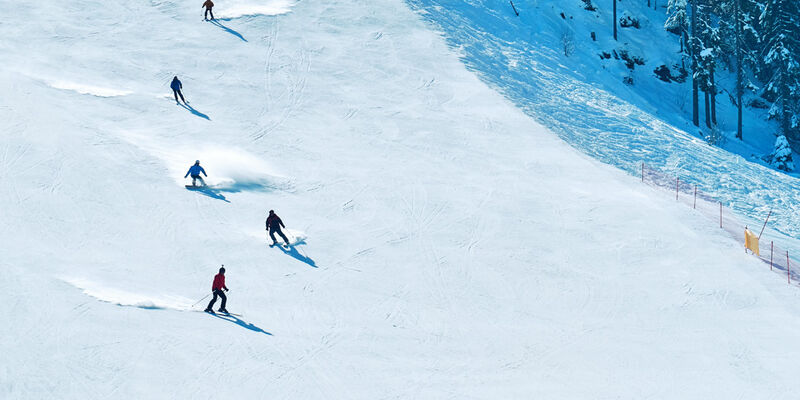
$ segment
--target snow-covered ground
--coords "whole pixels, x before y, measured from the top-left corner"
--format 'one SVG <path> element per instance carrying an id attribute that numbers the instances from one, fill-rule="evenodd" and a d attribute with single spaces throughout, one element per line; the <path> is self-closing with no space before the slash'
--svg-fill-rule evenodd
<path id="1" fill-rule="evenodd" d="M 483 0 L 456 2 L 445 0 L 409 0 L 410 4 L 428 21 L 442 31 L 451 47 L 457 49 L 464 63 L 484 80 L 569 143 L 592 157 L 635 174 L 639 174 L 641 161 L 693 183 L 744 216 L 763 221 L 771 209 L 770 226 L 789 237 L 800 238 L 800 188 L 797 178 L 764 166 L 754 154 L 769 153 L 774 142 L 775 126 L 765 122 L 759 110 L 747 110 L 745 117 L 745 143 L 730 138 L 722 148 L 707 145 L 691 122 L 691 84 L 664 83 L 655 78 L 653 69 L 660 65 L 679 61 L 677 38 L 662 29 L 665 11 L 648 10 L 644 1 L 620 3 L 620 15 L 630 9 L 642 22 L 642 29 L 620 28 L 618 43 L 611 38 L 610 4 L 595 2 L 597 12 L 585 11 L 581 1 L 565 2 L 530 0 L 514 2 L 521 14 L 516 17 L 508 2 Z M 599 52 L 626 49 L 647 61 L 631 73 L 619 60 L 601 60 Z M 730 137 L 735 133 L 735 111 L 725 93 L 717 98 L 720 125 Z M 575 49 L 571 57 L 564 56 L 561 41 L 564 34 L 571 36 Z M 624 85 L 622 76 L 631 76 L 635 86 Z M 590 40 L 590 32 L 596 32 L 597 42 Z"/>
<path id="2" fill-rule="evenodd" d="M 231 18 L 205 23 L 198 2 L 44 1 L 16 7 L 0 3 L 11 17 L 0 21 L 0 91 L 0 298 L 9 311 L 0 329 L 0 397 L 6 399 L 182 398 L 369 399 L 392 398 L 590 398 L 791 398 L 795 391 L 794 361 L 800 357 L 800 345 L 791 339 L 800 327 L 799 291 L 766 273 L 764 265 L 704 219 L 614 167 L 580 153 L 479 79 L 422 17 L 400 0 L 262 1 L 218 3 L 214 12 Z M 216 317 L 200 313 L 214 274 L 222 263 L 228 269 L 229 309 L 242 317 Z M 268 209 L 276 209 L 298 244 L 290 250 L 267 247 L 263 225 Z M 183 173 L 200 158 L 214 190 L 185 191 Z M 174 105 L 168 85 L 173 75 L 181 77 L 190 108 Z"/>

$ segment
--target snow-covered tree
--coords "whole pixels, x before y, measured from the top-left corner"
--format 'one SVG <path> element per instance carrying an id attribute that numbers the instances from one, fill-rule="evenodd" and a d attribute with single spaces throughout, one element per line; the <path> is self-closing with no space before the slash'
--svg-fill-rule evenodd
<path id="1" fill-rule="evenodd" d="M 774 150 L 770 157 L 770 164 L 777 169 L 785 171 L 793 171 L 794 169 L 792 154 L 792 151 L 786 138 L 783 134 L 777 137 L 774 147 Z"/>
<path id="2" fill-rule="evenodd" d="M 699 54 L 693 56 L 697 58 L 695 66 L 694 75 L 698 81 L 699 87 L 704 93 L 705 107 L 705 118 L 707 127 L 710 128 L 716 124 L 716 96 L 718 91 L 716 84 L 715 74 L 717 66 L 717 61 L 722 52 L 721 47 L 721 40 L 719 34 L 719 29 L 716 23 L 716 19 L 711 14 L 712 9 L 710 0 L 701 0 L 697 6 L 698 14 L 695 20 L 698 25 L 695 30 L 697 37 L 694 39 L 699 42 L 698 46 L 700 50 Z"/>
<path id="3" fill-rule="evenodd" d="M 681 53 L 688 54 L 688 47 L 687 45 L 689 21 L 687 11 L 687 0 L 668 0 L 667 13 L 668 17 L 664 25 L 665 29 L 678 35 L 681 48 Z"/>
<path id="4" fill-rule="evenodd" d="M 766 83 L 763 96 L 774 103 L 770 111 L 770 117 L 780 120 L 782 133 L 795 149 L 800 148 L 800 125 L 798 121 L 797 114 L 800 110 L 797 105 L 800 95 L 800 3 L 796 0 L 766 0 L 763 12 L 760 17 L 762 26 L 763 58 L 764 69 L 762 71 L 762 77 Z"/>

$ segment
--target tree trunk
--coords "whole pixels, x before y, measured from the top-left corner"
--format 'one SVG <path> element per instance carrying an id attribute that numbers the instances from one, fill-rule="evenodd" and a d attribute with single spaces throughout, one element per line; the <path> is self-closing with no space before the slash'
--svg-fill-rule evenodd
<path id="1" fill-rule="evenodd" d="M 717 92 L 714 72 L 714 68 L 711 68 L 710 75 L 711 82 L 710 85 L 710 92 L 711 114 L 711 121 L 714 126 L 718 125 L 717 124 L 716 111 L 716 96 Z"/>
<path id="2" fill-rule="evenodd" d="M 697 69 L 698 65 L 697 61 L 698 53 L 696 46 L 697 24 L 697 0 L 692 0 L 692 21 L 690 45 L 690 50 L 692 61 L 692 90 L 693 124 L 699 128 L 699 104 L 698 91 Z"/>
<path id="3" fill-rule="evenodd" d="M 734 0 L 734 16 L 736 19 L 735 30 L 736 28 L 735 41 L 736 45 L 735 47 L 737 68 L 736 75 L 737 118 L 737 129 L 736 138 L 743 141 L 743 101 L 744 81 L 743 83 L 744 77 L 742 61 L 742 50 L 741 45 L 743 40 L 742 35 L 740 0 Z"/>
<path id="4" fill-rule="evenodd" d="M 613 36 L 615 41 L 616 41 L 618 36 L 617 31 L 617 0 L 612 0 L 613 2 L 613 22 L 612 20 L 613 26 Z"/>
<path id="5" fill-rule="evenodd" d="M 710 108 L 709 95 L 709 91 L 704 91 L 704 105 L 706 127 L 711 128 Z"/>

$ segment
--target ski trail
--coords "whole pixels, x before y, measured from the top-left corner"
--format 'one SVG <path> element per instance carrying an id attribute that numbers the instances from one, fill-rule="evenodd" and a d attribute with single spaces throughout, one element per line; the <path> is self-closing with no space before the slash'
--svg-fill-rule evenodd
<path id="1" fill-rule="evenodd" d="M 156 295 L 136 293 L 121 289 L 110 287 L 88 280 L 80 278 L 64 278 L 62 280 L 79 289 L 85 294 L 100 301 L 122 306 L 146 309 L 169 309 L 181 311 L 187 311 L 192 309 L 192 306 L 196 301 L 177 295 Z"/>

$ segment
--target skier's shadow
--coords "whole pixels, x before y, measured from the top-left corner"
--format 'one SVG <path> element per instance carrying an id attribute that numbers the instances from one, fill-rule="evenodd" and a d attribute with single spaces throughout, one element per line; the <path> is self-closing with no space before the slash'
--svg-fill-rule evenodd
<path id="1" fill-rule="evenodd" d="M 211 314 L 218 318 L 235 324 L 247 329 L 258 333 L 262 333 L 269 336 L 273 336 L 272 334 L 258 327 L 251 323 L 249 323 L 233 315 L 227 314 Z"/>
<path id="2" fill-rule="evenodd" d="M 304 243 L 301 241 L 293 245 L 288 249 L 280 245 L 276 245 L 281 249 L 281 251 L 290 256 L 314 268 L 318 268 L 314 260 L 307 256 L 301 253 L 297 250 L 296 245 Z"/>
<path id="3" fill-rule="evenodd" d="M 187 104 L 180 104 L 179 102 L 179 105 L 188 110 L 193 114 L 197 116 L 205 119 L 210 121 L 210 118 L 205 114 L 198 111 L 192 107 Z"/>
<path id="4" fill-rule="evenodd" d="M 192 188 L 190 187 L 186 189 L 197 192 L 203 195 L 214 199 L 221 200 L 225 202 L 230 203 L 230 201 L 226 199 L 226 197 L 214 189 L 207 187 L 197 186 L 199 187 Z"/>
<path id="5" fill-rule="evenodd" d="M 221 23 L 216 19 L 209 21 L 213 24 L 219 27 L 225 31 L 239 38 L 244 42 L 248 42 L 240 33 L 234 30 L 229 28 Z"/>

